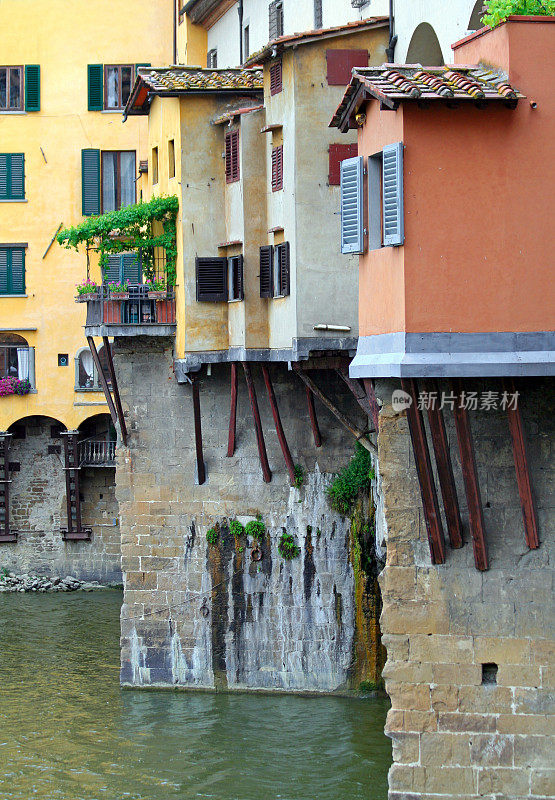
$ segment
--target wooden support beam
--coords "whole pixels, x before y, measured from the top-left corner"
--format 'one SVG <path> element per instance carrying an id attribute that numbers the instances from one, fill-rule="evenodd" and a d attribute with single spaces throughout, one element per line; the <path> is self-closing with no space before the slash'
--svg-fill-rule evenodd
<path id="1" fill-rule="evenodd" d="M 17 534 L 10 530 L 10 487 L 11 481 L 9 467 L 9 457 L 10 443 L 12 435 L 6 432 L 0 432 L 0 543 L 17 542 Z"/>
<path id="2" fill-rule="evenodd" d="M 127 443 L 127 431 L 125 419 L 121 402 L 118 385 L 113 362 L 111 346 L 108 337 L 103 336 L 103 343 L 106 350 L 108 367 L 118 418 L 119 420 L 122 439 L 125 446 Z"/>
<path id="3" fill-rule="evenodd" d="M 523 518 L 526 542 L 529 548 L 537 549 L 539 545 L 538 523 L 527 458 L 525 433 L 514 380 L 512 378 L 503 380 L 504 389 L 508 394 L 516 397 L 516 405 L 513 409 L 507 405 L 507 413 L 509 428 L 511 436 L 516 475 Z"/>
<path id="4" fill-rule="evenodd" d="M 227 458 L 233 456 L 235 451 L 236 433 L 237 394 L 238 388 L 238 376 L 237 363 L 232 361 L 231 366 L 231 401 L 228 440 Z"/>
<path id="5" fill-rule="evenodd" d="M 263 475 L 263 481 L 269 483 L 271 480 L 272 474 L 268 462 L 261 421 L 259 411 L 254 383 L 248 362 L 242 362 L 244 372 L 248 390 L 253 416 L 260 461 Z"/>
<path id="6" fill-rule="evenodd" d="M 460 548 L 463 544 L 463 531 L 458 500 L 452 466 L 449 446 L 442 409 L 435 402 L 428 404 L 427 413 L 438 474 L 451 548 Z M 433 379 L 429 379 L 424 382 L 425 390 L 433 397 L 440 398 L 437 382 Z"/>
<path id="7" fill-rule="evenodd" d="M 371 412 L 371 419 L 373 423 L 375 431 L 378 432 L 379 426 L 379 408 L 372 379 L 364 377 L 363 382 L 369 401 Z"/>
<path id="8" fill-rule="evenodd" d="M 308 408 L 311 424 L 315 446 L 318 448 L 322 446 L 322 440 L 317 418 L 314 403 L 314 396 L 312 390 L 307 386 L 305 386 Z"/>
<path id="9" fill-rule="evenodd" d="M 467 409 L 461 406 L 462 382 L 458 378 L 451 381 L 452 391 L 455 397 L 454 410 L 454 416 L 463 477 L 471 530 L 475 563 L 477 569 L 484 571 L 489 568 L 485 535 L 485 528 L 478 477 L 468 413 Z"/>
<path id="10" fill-rule="evenodd" d="M 377 453 L 377 447 L 367 438 L 366 434 L 355 426 L 335 405 L 319 388 L 315 382 L 305 373 L 300 370 L 294 365 L 294 369 L 299 377 L 312 392 L 328 409 L 338 420 L 360 443 L 366 449 L 373 453 Z"/>
<path id="11" fill-rule="evenodd" d="M 351 391 L 357 402 L 372 424 L 374 430 L 376 430 L 373 417 L 373 410 L 365 389 L 361 384 L 359 380 L 350 378 L 347 371 L 343 369 L 338 369 L 336 371 L 346 384 Z"/>
<path id="12" fill-rule="evenodd" d="M 67 530 L 62 531 L 63 539 L 68 540 L 89 540 L 91 536 L 91 529 L 83 529 L 82 524 L 80 502 L 80 469 L 77 431 L 65 431 L 60 434 L 63 438 L 64 448 L 64 465 L 66 488 Z"/>
<path id="13" fill-rule="evenodd" d="M 112 397 L 111 392 L 105 377 L 99 358 L 93 336 L 87 336 L 88 343 L 97 372 L 100 383 L 103 390 L 112 420 L 114 427 L 118 422 L 118 418 L 116 409 Z"/>
<path id="14" fill-rule="evenodd" d="M 418 405 L 418 393 L 416 380 L 411 378 L 401 378 L 402 389 L 411 396 L 412 401 L 407 408 L 407 417 L 420 488 L 432 564 L 445 564 L 445 549 L 444 536 L 439 507 L 433 475 L 423 417 Z"/>
<path id="15" fill-rule="evenodd" d="M 192 377 L 192 395 L 193 401 L 194 423 L 197 472 L 199 485 L 205 484 L 206 479 L 206 474 L 203 456 L 202 434 L 200 404 L 199 385 L 197 377 Z"/>
<path id="16" fill-rule="evenodd" d="M 295 471 L 293 462 L 281 421 L 278 406 L 268 368 L 264 363 L 262 369 L 264 380 L 268 394 L 273 417 L 279 442 L 285 461 L 291 485 L 295 485 Z"/>

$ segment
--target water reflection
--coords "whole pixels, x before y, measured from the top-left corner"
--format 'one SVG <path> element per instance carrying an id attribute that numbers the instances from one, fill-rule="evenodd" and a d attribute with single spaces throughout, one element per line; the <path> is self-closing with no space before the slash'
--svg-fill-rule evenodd
<path id="1" fill-rule="evenodd" d="M 0 597 L 0 794 L 1 800 L 124 800 L 157 800 L 207 798 L 219 800 L 380 800 L 387 796 L 387 770 L 391 759 L 389 742 L 383 735 L 386 701 L 353 701 L 334 698 L 313 698 L 159 692 L 121 692 L 118 682 L 119 609 L 122 595 L 114 591 L 92 594 L 52 595 L 4 595 Z"/>

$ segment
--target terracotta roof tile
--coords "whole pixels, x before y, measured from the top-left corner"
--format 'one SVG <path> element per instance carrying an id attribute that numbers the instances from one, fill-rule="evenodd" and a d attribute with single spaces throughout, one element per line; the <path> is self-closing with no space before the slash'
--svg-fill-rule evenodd
<path id="1" fill-rule="evenodd" d="M 228 110 L 220 114 L 212 120 L 213 124 L 223 124 L 238 116 L 239 116 L 262 109 L 263 105 L 259 104 L 254 106 L 242 107 Z"/>
<path id="2" fill-rule="evenodd" d="M 237 68 L 213 69 L 195 67 L 174 66 L 161 69 L 142 69 L 140 73 L 141 77 L 153 92 L 196 91 L 262 89 L 263 83 L 262 70 Z"/>

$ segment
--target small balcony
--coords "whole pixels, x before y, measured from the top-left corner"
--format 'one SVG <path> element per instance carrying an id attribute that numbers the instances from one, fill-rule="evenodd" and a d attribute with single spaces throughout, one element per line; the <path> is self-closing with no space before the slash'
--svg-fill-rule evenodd
<path id="1" fill-rule="evenodd" d="M 127 292 L 114 292 L 106 285 L 100 286 L 98 292 L 87 298 L 87 313 L 85 330 L 86 336 L 174 336 L 176 327 L 176 314 L 175 295 L 173 290 L 153 291 L 143 284 L 129 286 Z"/>
<path id="2" fill-rule="evenodd" d="M 35 348 L 24 344 L 0 344 L 0 397 L 12 395 L 24 395 L 35 391 Z"/>
<path id="3" fill-rule="evenodd" d="M 79 441 L 78 446 L 79 467 L 98 467 L 113 468 L 116 464 L 115 458 L 116 448 L 116 441 L 104 439 L 100 440 L 90 438 Z"/>

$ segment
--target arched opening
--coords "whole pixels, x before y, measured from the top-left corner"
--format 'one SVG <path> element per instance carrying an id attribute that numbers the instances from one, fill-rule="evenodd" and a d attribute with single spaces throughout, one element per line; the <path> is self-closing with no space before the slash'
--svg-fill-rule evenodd
<path id="1" fill-rule="evenodd" d="M 484 5 L 484 0 L 477 0 L 472 11 L 468 25 L 468 30 L 473 31 L 477 30 L 485 26 L 484 25 L 481 19 L 485 12 Z"/>
<path id="2" fill-rule="evenodd" d="M 78 391 L 99 391 L 101 388 L 97 369 L 94 363 L 91 351 L 88 347 L 84 347 L 76 353 L 75 362 L 75 389 Z M 104 376 L 108 384 L 111 384 L 110 376 L 108 368 L 108 364 L 106 348 L 103 346 L 98 349 L 98 354 Z"/>
<path id="3" fill-rule="evenodd" d="M 425 66 L 440 66 L 444 64 L 443 56 L 438 38 L 432 26 L 428 22 L 423 22 L 417 26 L 412 36 L 407 53 L 406 61 L 410 64 L 419 63 Z"/>
<path id="4" fill-rule="evenodd" d="M 27 340 L 23 337 L 14 333 L 2 333 L 0 336 L 0 378 L 12 377 L 21 380 L 28 380 L 30 376 L 30 351 Z"/>

